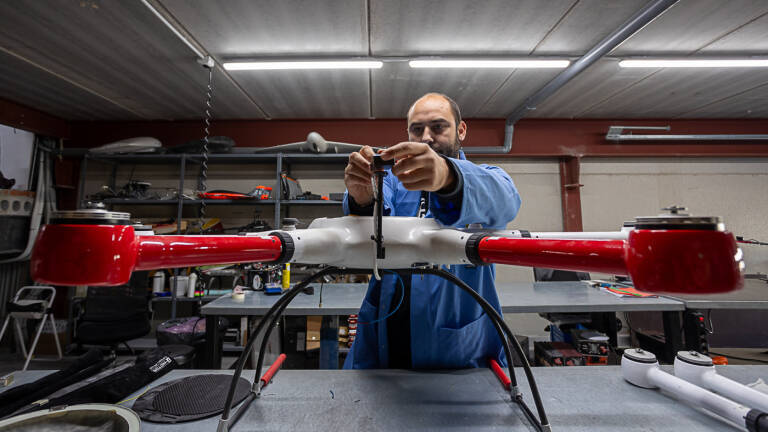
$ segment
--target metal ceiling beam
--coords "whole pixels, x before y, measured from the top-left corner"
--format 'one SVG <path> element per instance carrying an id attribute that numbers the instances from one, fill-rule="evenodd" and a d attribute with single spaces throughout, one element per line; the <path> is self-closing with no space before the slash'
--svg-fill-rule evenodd
<path id="1" fill-rule="evenodd" d="M 199 60 L 203 60 L 208 56 L 199 47 L 183 34 L 152 4 L 147 0 L 141 0 L 145 7 L 151 11 L 169 30 L 191 50 L 192 50 Z"/>
<path id="2" fill-rule="evenodd" d="M 487 154 L 508 153 L 511 149 L 515 123 L 574 78 L 595 62 L 607 54 L 678 2 L 680 0 L 652 0 L 625 22 L 621 26 L 599 42 L 586 53 L 534 94 L 529 97 L 506 118 L 504 143 L 502 147 L 474 147 L 465 149 L 465 153 L 482 153 Z"/>

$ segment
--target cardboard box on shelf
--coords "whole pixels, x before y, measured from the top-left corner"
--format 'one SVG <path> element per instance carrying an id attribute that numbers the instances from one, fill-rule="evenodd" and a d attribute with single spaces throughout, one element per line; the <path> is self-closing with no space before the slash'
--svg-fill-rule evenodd
<path id="1" fill-rule="evenodd" d="M 307 351 L 320 348 L 320 340 L 321 338 L 320 333 L 322 322 L 322 316 L 307 316 L 306 339 L 306 347 Z"/>

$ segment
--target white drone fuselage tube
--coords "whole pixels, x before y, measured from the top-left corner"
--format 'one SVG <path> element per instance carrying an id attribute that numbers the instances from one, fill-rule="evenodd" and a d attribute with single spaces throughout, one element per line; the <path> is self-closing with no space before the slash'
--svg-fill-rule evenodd
<path id="1" fill-rule="evenodd" d="M 750 409 L 733 401 L 690 383 L 682 379 L 661 370 L 658 362 L 653 354 L 639 349 L 625 350 L 621 363 L 621 368 L 624 379 L 637 386 L 651 389 L 659 388 L 679 399 L 690 404 L 704 408 L 745 429 L 745 422 Z"/>
<path id="2" fill-rule="evenodd" d="M 675 376 L 698 386 L 708 389 L 751 408 L 757 409 L 768 413 L 768 395 L 722 376 L 718 374 L 711 360 L 708 356 L 694 352 L 680 352 L 674 360 L 674 372 Z"/>
<path id="3" fill-rule="evenodd" d="M 385 258 L 377 260 L 378 268 L 408 268 L 417 263 L 424 264 L 471 264 L 466 254 L 466 242 L 473 231 L 446 228 L 433 218 L 401 217 L 385 217 L 382 221 L 382 232 Z M 322 264 L 350 268 L 371 268 L 375 258 L 371 237 L 372 218 L 363 216 L 347 216 L 338 218 L 317 218 L 307 228 L 282 232 L 291 237 L 295 248 L 290 263 L 313 264 Z M 627 239 L 629 230 L 610 232 L 529 232 L 514 230 L 486 230 L 489 234 L 512 238 L 569 239 L 591 239 L 602 240 Z M 249 236 L 268 236 L 271 232 L 245 234 Z"/>
<path id="4" fill-rule="evenodd" d="M 385 250 L 385 258 L 378 260 L 380 268 L 407 268 L 416 263 L 469 264 L 465 249 L 466 241 L 470 234 L 459 230 L 445 229 L 433 218 L 399 217 L 397 218 L 384 218 L 382 224 L 383 243 Z M 371 232 L 372 221 L 370 217 L 347 216 L 340 218 L 325 218 L 315 219 L 307 229 L 287 232 L 292 236 L 295 248 L 291 262 L 307 264 L 323 264 L 351 268 L 371 268 L 375 255 L 372 247 Z"/>

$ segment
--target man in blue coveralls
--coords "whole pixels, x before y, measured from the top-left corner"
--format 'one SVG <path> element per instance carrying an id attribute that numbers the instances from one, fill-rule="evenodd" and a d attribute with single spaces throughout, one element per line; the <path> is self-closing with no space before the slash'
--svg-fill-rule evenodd
<path id="1" fill-rule="evenodd" d="M 360 310 L 356 337 L 345 363 L 344 368 L 390 368 L 427 369 L 485 367 L 491 357 L 506 365 L 501 343 L 490 319 L 470 296 L 450 282 L 433 275 L 412 275 L 382 272 L 382 282 L 372 280 Z M 458 104 L 443 94 L 429 93 L 417 100 L 408 111 L 408 141 L 391 146 L 381 153 L 383 159 L 397 161 L 384 180 L 383 209 L 385 216 L 414 216 L 434 218 L 445 227 L 464 228 L 471 224 L 479 224 L 488 229 L 503 229 L 517 214 L 521 201 L 512 179 L 500 168 L 483 164 L 477 165 L 467 160 L 460 149 L 467 132 L 467 125 L 461 118 Z M 344 202 L 344 214 L 373 215 L 372 171 L 370 165 L 374 151 L 365 147 L 358 152 L 351 154 L 345 172 L 346 192 Z M 500 306 L 494 284 L 495 266 L 452 265 L 448 270 L 472 287 L 501 314 Z"/>

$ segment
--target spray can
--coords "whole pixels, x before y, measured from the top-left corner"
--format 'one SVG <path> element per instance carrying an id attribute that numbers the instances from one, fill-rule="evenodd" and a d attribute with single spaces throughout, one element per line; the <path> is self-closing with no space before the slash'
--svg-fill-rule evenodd
<path id="1" fill-rule="evenodd" d="M 284 267 L 282 271 L 282 287 L 283 291 L 288 290 L 290 287 L 290 263 L 285 263 Z"/>
<path id="2" fill-rule="evenodd" d="M 153 292 L 155 294 L 164 292 L 165 288 L 165 274 L 164 270 L 159 270 L 155 272 L 152 282 Z"/>
<path id="3" fill-rule="evenodd" d="M 197 275 L 194 271 L 189 275 L 189 279 L 186 296 L 190 298 L 194 298 L 197 284 Z"/>

